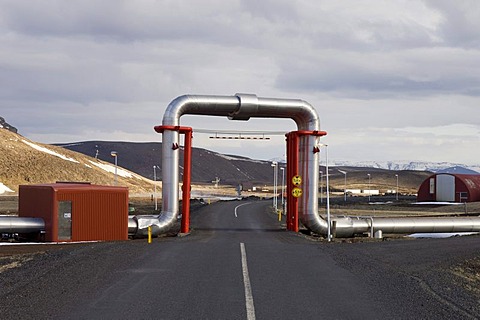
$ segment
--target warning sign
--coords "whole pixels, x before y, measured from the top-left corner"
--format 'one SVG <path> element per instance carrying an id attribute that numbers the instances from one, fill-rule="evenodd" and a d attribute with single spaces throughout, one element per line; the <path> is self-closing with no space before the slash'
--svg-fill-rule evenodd
<path id="1" fill-rule="evenodd" d="M 292 189 L 292 196 L 296 198 L 299 198 L 302 194 L 302 189 L 301 189 L 297 187 L 296 187 Z"/>
<path id="2" fill-rule="evenodd" d="M 301 185 L 302 181 L 302 177 L 298 175 L 296 175 L 292 177 L 292 181 L 293 185 L 297 186 Z"/>

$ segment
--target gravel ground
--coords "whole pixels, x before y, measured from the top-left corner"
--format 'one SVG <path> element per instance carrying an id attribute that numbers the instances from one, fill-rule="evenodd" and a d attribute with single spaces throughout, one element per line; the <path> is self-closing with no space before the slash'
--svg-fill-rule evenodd
<path id="1" fill-rule="evenodd" d="M 455 310 L 459 319 L 480 319 L 480 235 L 442 239 L 421 239 L 387 238 L 382 241 L 361 238 L 353 241 L 338 241 L 329 244 L 324 241 L 319 241 L 318 245 L 327 250 L 339 265 L 360 277 L 375 288 L 388 303 L 396 304 L 395 291 L 391 287 L 406 279 L 408 283 L 402 284 L 421 288 L 421 294 L 427 299 L 436 299 L 448 310 Z M 145 239 L 103 243 L 20 245 L 0 246 L 0 319 L 11 319 L 26 318 L 47 319 L 58 318 L 57 311 L 82 296 L 87 296 L 94 292 L 97 283 L 109 283 L 113 276 L 113 269 L 128 269 L 133 260 L 145 259 L 143 248 L 148 245 Z M 155 238 L 154 241 L 177 241 L 174 237 Z M 311 237 L 305 237 L 312 241 L 319 239 Z"/>
<path id="2" fill-rule="evenodd" d="M 471 319 L 480 318 L 480 236 L 470 236 L 447 239 L 425 239 L 405 240 L 399 239 L 356 243 L 338 242 L 330 244 L 319 242 L 332 256 L 340 266 L 357 275 L 376 289 L 389 304 L 395 304 L 395 292 L 391 286 L 401 284 L 420 288 L 425 299 L 436 299 L 447 309 L 446 314 L 450 314 L 452 309 L 456 311 L 459 319 Z M 57 311 L 80 297 L 93 294 L 97 283 L 108 283 L 116 270 L 128 269 L 133 260 L 145 259 L 143 252 L 147 243 L 144 238 L 122 242 L 96 243 L 59 245 L 42 245 L 16 248 L 17 252 L 24 250 L 21 254 L 6 255 L 2 246 L 0 249 L 4 255 L 0 259 L 0 307 L 2 319 L 13 319 L 24 318 L 49 319 L 58 317 Z M 154 241 L 176 241 L 176 238 L 156 238 Z"/>

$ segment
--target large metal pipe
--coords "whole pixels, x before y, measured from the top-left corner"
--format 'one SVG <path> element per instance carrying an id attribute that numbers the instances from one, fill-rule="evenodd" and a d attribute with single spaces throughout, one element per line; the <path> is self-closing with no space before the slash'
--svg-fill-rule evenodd
<path id="1" fill-rule="evenodd" d="M 42 218 L 23 217 L 11 216 L 0 216 L 0 233 L 4 233 L 13 234 L 17 233 L 20 234 L 39 233 L 45 230 L 45 224 Z"/>
<path id="2" fill-rule="evenodd" d="M 186 95 L 178 97 L 169 104 L 164 114 L 162 126 L 180 126 L 180 116 L 187 114 L 219 116 L 225 116 L 232 120 L 247 120 L 252 117 L 261 118 L 290 118 L 296 123 L 298 130 L 320 131 L 320 124 L 318 114 L 312 106 L 303 100 L 295 99 L 260 98 L 252 94 L 237 94 L 233 96 L 220 96 Z M 162 148 L 162 182 L 163 186 L 162 195 L 162 211 L 158 217 L 137 217 L 139 232 L 151 224 L 154 233 L 165 233 L 174 225 L 179 212 L 179 196 L 178 192 L 179 176 L 179 151 L 175 147 L 179 142 L 179 132 L 174 130 L 164 130 Z M 327 230 L 327 223 L 319 217 L 317 196 L 318 182 L 318 153 L 311 152 L 318 143 L 320 137 L 307 135 L 300 138 L 299 172 L 304 178 L 304 187 L 306 191 L 299 202 L 299 215 L 303 224 L 317 233 Z"/>
<path id="3" fill-rule="evenodd" d="M 335 225 L 334 234 L 337 237 L 352 237 L 359 234 L 370 233 L 372 236 L 375 232 L 380 231 L 384 234 L 431 233 L 475 232 L 480 232 L 480 217 L 398 217 L 394 218 L 380 217 L 335 217 L 333 220 Z"/>

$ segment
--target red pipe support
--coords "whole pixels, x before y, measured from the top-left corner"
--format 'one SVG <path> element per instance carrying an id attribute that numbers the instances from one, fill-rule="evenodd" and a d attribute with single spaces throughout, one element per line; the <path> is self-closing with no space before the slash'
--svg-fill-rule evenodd
<path id="1" fill-rule="evenodd" d="M 162 133 L 166 130 L 177 131 L 181 134 L 185 135 L 184 157 L 184 161 L 183 165 L 184 169 L 183 179 L 182 194 L 182 212 L 181 229 L 181 233 L 189 233 L 190 213 L 191 185 L 191 171 L 192 143 L 192 134 L 193 130 L 191 127 L 175 126 L 161 126 L 155 126 L 154 129 L 157 133 Z"/>
<path id="2" fill-rule="evenodd" d="M 299 143 L 299 137 L 307 135 L 316 136 L 323 136 L 327 135 L 327 131 L 314 131 L 301 130 L 297 131 L 293 131 L 286 134 L 287 140 L 287 230 L 298 232 L 299 230 L 298 201 L 298 199 L 292 195 L 293 185 L 292 178 L 296 175 L 298 175 Z M 309 177 L 303 177 L 304 181 Z M 316 151 L 314 148 L 313 153 Z"/>

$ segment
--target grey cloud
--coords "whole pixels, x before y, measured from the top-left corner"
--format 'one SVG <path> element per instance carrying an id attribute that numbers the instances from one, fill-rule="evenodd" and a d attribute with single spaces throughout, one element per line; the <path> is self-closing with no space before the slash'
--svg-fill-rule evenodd
<path id="1" fill-rule="evenodd" d="M 449 0 L 427 0 L 426 2 L 431 8 L 440 12 L 443 18 L 438 30 L 439 35 L 447 46 L 456 46 L 476 49 L 480 48 L 480 36 L 478 32 L 480 28 L 480 7 L 478 1 L 474 0 L 448 1 Z"/>
<path id="2" fill-rule="evenodd" d="M 339 54 L 335 51 L 319 51 L 316 57 L 299 55 L 295 57 L 285 58 L 281 63 L 282 70 L 277 79 L 277 86 L 283 90 L 290 90 L 328 92 L 338 96 L 345 96 L 374 99 L 380 99 L 388 97 L 427 96 L 438 94 L 460 94 L 472 96 L 480 96 L 480 64 L 475 61 L 475 54 L 461 51 L 436 49 L 422 50 L 416 51 L 385 52 L 372 54 L 356 53 Z"/>

